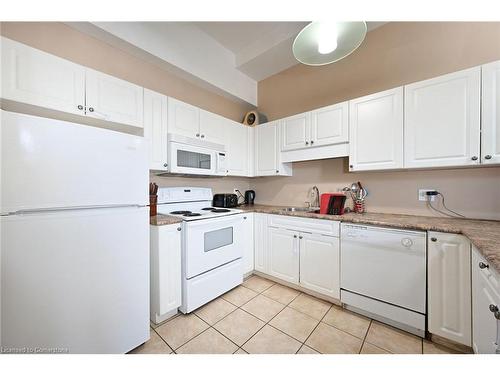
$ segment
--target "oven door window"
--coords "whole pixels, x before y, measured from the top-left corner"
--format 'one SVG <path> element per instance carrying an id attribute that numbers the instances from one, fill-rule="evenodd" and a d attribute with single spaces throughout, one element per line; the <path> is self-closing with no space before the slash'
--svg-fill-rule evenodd
<path id="1" fill-rule="evenodd" d="M 180 167 L 210 170 L 212 162 L 212 158 L 210 154 L 189 151 L 178 149 L 177 152 L 177 165 Z"/>
<path id="2" fill-rule="evenodd" d="M 228 227 L 204 233 L 204 252 L 208 252 L 226 246 L 233 244 L 233 227 Z"/>

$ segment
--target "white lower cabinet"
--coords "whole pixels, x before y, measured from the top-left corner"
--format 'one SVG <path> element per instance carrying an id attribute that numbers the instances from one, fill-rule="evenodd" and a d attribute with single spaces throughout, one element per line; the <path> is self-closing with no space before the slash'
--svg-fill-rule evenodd
<path id="1" fill-rule="evenodd" d="M 340 299 L 340 278 L 339 239 L 335 237 L 326 236 L 318 234 L 300 233 L 299 237 L 300 241 L 300 285 L 311 290 L 339 299 Z"/>
<path id="2" fill-rule="evenodd" d="M 242 242 L 244 247 L 243 252 L 243 270 L 244 274 L 250 274 L 254 269 L 254 213 L 246 213 L 242 214 L 244 219 L 243 226 L 242 225 L 243 237 L 244 237 Z"/>
<path id="3" fill-rule="evenodd" d="M 468 239 L 460 235 L 435 232 L 429 232 L 428 242 L 428 332 L 467 346 L 471 346 L 472 327 L 471 306 L 471 246 Z"/>
<path id="4" fill-rule="evenodd" d="M 268 215 L 260 213 L 254 213 L 254 269 L 260 272 L 267 273 L 268 269 L 267 254 L 268 243 L 267 245 L 268 229 Z"/>
<path id="5" fill-rule="evenodd" d="M 262 249 L 267 255 L 268 265 L 259 270 L 276 278 L 334 298 L 340 299 L 340 269 L 338 227 L 338 222 L 305 218 L 288 217 L 277 215 L 269 215 L 266 223 L 267 227 L 267 246 Z M 302 229 L 307 227 L 308 233 L 297 229 L 303 221 Z M 325 221 L 337 227 L 333 230 L 329 230 L 331 225 L 325 226 Z M 320 234 L 327 229 L 334 235 Z M 256 253 L 256 270 L 257 268 L 257 251 Z"/>
<path id="6" fill-rule="evenodd" d="M 150 311 L 151 321 L 158 324 L 176 313 L 182 302 L 181 267 L 181 224 L 172 224 L 174 225 L 154 226 L 150 226 L 150 304 L 151 302 Z"/>
<path id="7" fill-rule="evenodd" d="M 472 255 L 472 291 L 473 313 L 473 337 L 472 344 L 474 352 L 480 354 L 492 354 L 500 352 L 500 313 L 498 312 L 500 308 L 500 275 L 490 268 L 489 264 L 479 253 L 477 249 L 473 246 Z"/>
<path id="8" fill-rule="evenodd" d="M 270 227 L 268 232 L 269 252 L 269 274 L 275 277 L 290 283 L 298 284 L 299 280 L 299 237 L 297 233 L 289 230 L 278 228 L 274 228 Z"/>

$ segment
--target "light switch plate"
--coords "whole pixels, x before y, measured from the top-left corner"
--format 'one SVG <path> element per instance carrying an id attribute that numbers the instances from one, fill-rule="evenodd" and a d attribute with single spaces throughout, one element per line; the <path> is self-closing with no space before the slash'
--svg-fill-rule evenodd
<path id="1" fill-rule="evenodd" d="M 421 201 L 435 201 L 436 197 L 436 195 L 431 196 L 427 196 L 426 193 L 426 192 L 431 191 L 436 191 L 436 189 L 419 189 L 418 192 L 418 200 Z"/>

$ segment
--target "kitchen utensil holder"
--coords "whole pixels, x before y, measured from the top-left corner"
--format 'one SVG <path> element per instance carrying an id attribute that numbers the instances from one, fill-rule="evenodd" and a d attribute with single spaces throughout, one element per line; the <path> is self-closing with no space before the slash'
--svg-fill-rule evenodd
<path id="1" fill-rule="evenodd" d="M 151 195 L 149 196 L 150 206 L 149 204 L 150 210 L 150 217 L 156 216 L 157 214 L 157 195 Z"/>
<path id="2" fill-rule="evenodd" d="M 358 199 L 354 201 L 353 209 L 355 213 L 361 214 L 365 212 L 365 203 L 364 199 Z"/>

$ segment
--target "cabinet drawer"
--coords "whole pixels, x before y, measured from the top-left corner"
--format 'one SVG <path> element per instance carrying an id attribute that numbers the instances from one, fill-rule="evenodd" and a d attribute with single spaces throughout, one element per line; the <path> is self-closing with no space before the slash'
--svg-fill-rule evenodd
<path id="1" fill-rule="evenodd" d="M 339 235 L 339 221 L 328 220 L 324 219 L 316 219 L 293 217 L 278 215 L 270 215 L 268 225 L 271 227 L 276 227 L 310 233 L 315 233 L 338 237 Z"/>

